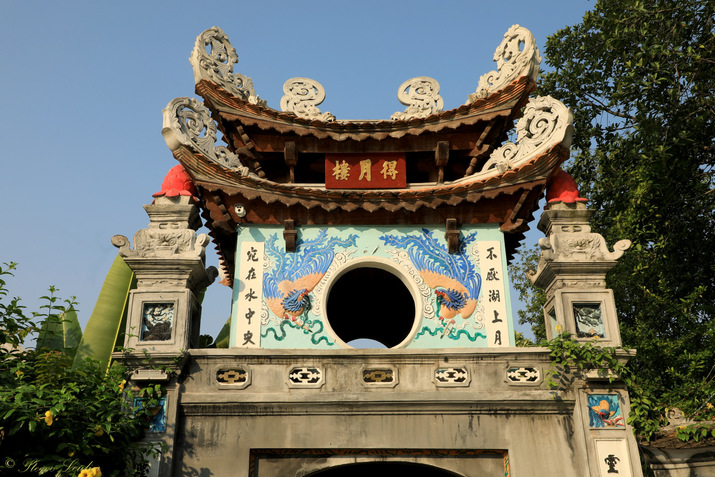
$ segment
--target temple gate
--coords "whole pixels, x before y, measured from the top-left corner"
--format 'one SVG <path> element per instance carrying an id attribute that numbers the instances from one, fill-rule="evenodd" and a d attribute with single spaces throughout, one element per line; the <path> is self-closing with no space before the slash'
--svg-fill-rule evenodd
<path id="1" fill-rule="evenodd" d="M 641 476 L 638 454 L 631 429 L 627 426 L 628 394 L 620 381 L 610 382 L 598 373 L 551 391 L 543 381 L 551 360 L 547 348 L 515 348 L 507 266 L 549 185 L 549 201 L 540 219 L 542 258 L 533 280 L 546 289 L 549 299 L 545 311 L 549 338 L 566 329 L 577 338 L 611 346 L 621 344 L 611 290 L 606 289 L 605 275 L 629 244 L 622 240 L 611 253 L 600 235 L 589 232 L 589 213 L 574 186 L 558 169 L 569 153 L 572 115 L 564 105 L 550 97 L 533 97 L 541 58 L 529 31 L 515 24 L 494 53 L 498 69 L 484 75 L 464 105 L 445 111 L 436 79 L 415 77 L 400 85 L 397 98 L 407 107 L 387 120 L 348 121 L 319 110 L 326 90 L 308 77 L 286 80 L 280 111 L 266 106 L 248 77 L 232 71 L 238 57 L 224 32 L 215 26 L 199 35 L 191 57 L 199 100 L 177 97 L 164 110 L 163 136 L 179 163 L 147 209 L 151 223 L 134 238 L 134 249 L 119 235 L 113 241 L 139 280 L 131 295 L 126 346 L 134 350 L 121 355 L 134 370 L 133 381 L 162 383 L 168 391 L 151 436 L 167 443 L 167 450 L 152 467 L 153 475 L 248 476 L 254 477 L 355 475 L 377 470 L 405 471 L 415 475 L 504 476 Z M 221 282 L 234 288 L 229 348 L 197 349 L 201 309 L 197 295 L 216 278 L 216 269 L 205 267 L 205 247 L 212 239 L 219 253 Z M 211 234 L 196 237 L 201 215 Z M 516 122 L 516 142 L 506 139 Z M 218 130 L 227 145 L 216 146 Z"/>

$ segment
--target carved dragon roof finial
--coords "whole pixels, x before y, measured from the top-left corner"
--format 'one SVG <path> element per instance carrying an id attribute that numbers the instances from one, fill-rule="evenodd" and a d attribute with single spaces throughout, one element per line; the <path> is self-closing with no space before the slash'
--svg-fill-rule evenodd
<path id="1" fill-rule="evenodd" d="M 217 134 L 217 127 L 208 110 L 203 104 L 195 99 L 183 97 L 172 100 L 163 111 L 163 123 L 162 134 L 170 150 L 175 151 L 182 145 L 198 151 L 208 159 L 217 164 L 244 175 L 248 174 L 248 168 L 243 165 L 237 155 L 224 146 L 216 146 Z"/>
<path id="2" fill-rule="evenodd" d="M 440 88 L 439 83 L 435 79 L 424 76 L 420 76 L 408 80 L 402 83 L 398 89 L 398 99 L 402 104 L 407 106 L 404 112 L 395 112 L 391 117 L 392 120 L 408 120 L 414 118 L 424 118 L 443 110 L 444 103 L 442 98 L 439 94 Z"/>
<path id="3" fill-rule="evenodd" d="M 476 92 L 469 95 L 467 104 L 486 97 L 495 92 L 500 90 L 519 77 L 526 76 L 535 82 L 539 72 L 541 57 L 535 43 L 532 33 L 527 29 L 518 25 L 513 25 L 504 35 L 504 39 L 495 51 L 493 60 L 497 62 L 497 71 L 491 71 L 480 78 Z"/>
<path id="4" fill-rule="evenodd" d="M 501 172 L 516 168 L 525 160 L 553 146 L 553 140 L 559 138 L 564 147 L 568 147 L 571 142 L 573 116 L 570 110 L 562 103 L 549 96 L 531 98 L 525 107 L 523 115 L 516 124 L 517 142 L 508 142 L 493 151 L 489 158 L 482 168 L 482 172 L 495 168 Z"/>
<path id="5" fill-rule="evenodd" d="M 205 80 L 215 83 L 228 91 L 232 94 L 254 104 L 265 106 L 266 102 L 256 95 L 251 78 L 241 74 L 233 72 L 233 65 L 238 63 L 238 57 L 236 51 L 231 44 L 227 36 L 223 30 L 215 26 L 204 31 L 198 36 L 193 50 L 189 60 L 193 67 L 195 83 Z"/>
<path id="6" fill-rule="evenodd" d="M 328 112 L 323 113 L 316 107 L 324 101 L 326 96 L 324 87 L 318 82 L 310 78 L 296 77 L 288 80 L 284 83 L 283 88 L 284 95 L 281 100 L 281 110 L 287 112 L 292 112 L 298 116 L 309 119 L 316 119 L 328 122 L 335 121 L 335 116 Z"/>

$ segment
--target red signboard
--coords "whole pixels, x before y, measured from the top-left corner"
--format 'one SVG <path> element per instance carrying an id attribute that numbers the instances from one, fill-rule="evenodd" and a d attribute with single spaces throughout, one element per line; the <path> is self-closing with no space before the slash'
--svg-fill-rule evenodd
<path id="1" fill-rule="evenodd" d="M 393 189 L 406 187 L 406 165 L 404 153 L 379 153 L 369 154 L 358 153 L 354 154 L 325 154 L 325 183 L 327 189 Z"/>

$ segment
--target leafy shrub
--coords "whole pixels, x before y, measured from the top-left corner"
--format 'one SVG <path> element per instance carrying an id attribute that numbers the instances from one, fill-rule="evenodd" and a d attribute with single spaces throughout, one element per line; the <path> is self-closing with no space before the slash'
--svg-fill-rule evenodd
<path id="1" fill-rule="evenodd" d="M 75 367 L 71 356 L 63 351 L 22 349 L 20 344 L 40 328 L 35 321 L 39 315 L 27 316 L 17 297 L 5 304 L 7 293 L 4 278 L 12 274 L 15 264 L 5 264 L 0 269 L 0 338 L 3 345 L 0 351 L 0 475 L 13 475 L 98 476 L 142 475 L 147 455 L 158 450 L 155 445 L 141 441 L 149 425 L 152 410 L 159 405 L 160 389 L 125 390 L 126 369 L 114 364 L 107 373 L 90 360 Z M 51 292 L 43 306 L 45 319 L 56 319 L 64 309 Z M 135 392 L 144 398 L 142 409 L 131 408 L 128 399 Z"/>

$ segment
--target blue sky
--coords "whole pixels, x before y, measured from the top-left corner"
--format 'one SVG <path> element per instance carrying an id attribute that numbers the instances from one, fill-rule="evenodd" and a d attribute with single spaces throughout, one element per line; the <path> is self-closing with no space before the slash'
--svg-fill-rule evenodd
<path id="1" fill-rule="evenodd" d="M 19 262 L 19 268 L 8 284 L 12 296 L 21 296 L 28 309 L 37 309 L 37 298 L 54 284 L 63 296 L 78 296 L 80 323 L 86 323 L 107 272 L 117 252 L 109 241 L 115 233 L 130 237 L 149 222 L 141 205 L 150 203 L 166 172 L 176 164 L 161 135 L 162 109 L 177 96 L 195 97 L 192 71 L 188 59 L 197 35 L 210 26 L 219 26 L 227 33 L 240 58 L 235 70 L 252 78 L 258 95 L 278 110 L 284 81 L 299 75 L 321 81 L 328 95 L 320 110 L 332 112 L 339 119 L 383 119 L 404 108 L 397 100 L 397 88 L 404 80 L 421 75 L 437 78 L 446 109 L 460 106 L 475 89 L 480 76 L 496 67 L 491 58 L 505 31 L 515 23 L 532 30 L 542 55 L 547 36 L 565 26 L 578 23 L 595 2 L 582 0 L 540 1 L 509 0 L 428 2 L 424 1 L 272 1 L 246 2 L 124 1 L 120 2 L 0 0 L 0 82 L 3 109 L 0 118 L 0 183 L 5 200 L 0 212 L 0 262 Z M 205 297 L 202 332 L 215 335 L 230 314 L 231 290 L 215 283 Z M 539 232 L 529 235 L 530 243 L 539 239 Z M 208 261 L 217 261 L 211 248 Z"/>

